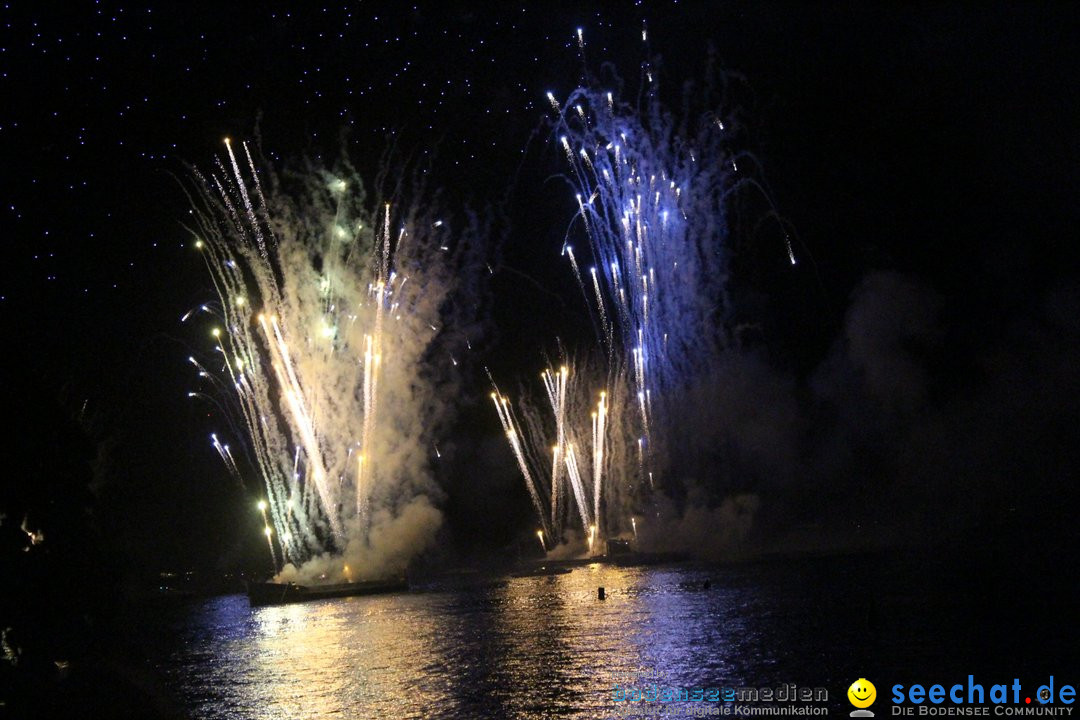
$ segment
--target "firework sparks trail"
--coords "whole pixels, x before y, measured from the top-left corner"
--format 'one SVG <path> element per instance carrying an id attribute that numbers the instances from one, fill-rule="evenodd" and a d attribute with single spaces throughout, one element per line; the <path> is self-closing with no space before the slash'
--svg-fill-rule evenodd
<path id="1" fill-rule="evenodd" d="M 545 509 L 538 490 L 537 484 L 533 477 L 531 469 L 522 446 L 522 435 L 509 407 L 509 401 L 504 397 L 500 396 L 497 390 L 491 394 L 499 418 L 512 449 L 532 500 L 541 522 L 550 536 L 550 530 L 545 515 Z M 541 536 L 541 544 L 543 545 L 542 532 L 538 531 Z"/>
<path id="2" fill-rule="evenodd" d="M 355 546 L 369 548 L 377 517 L 389 525 L 412 509 L 411 517 L 438 518 L 427 497 L 434 492 L 424 449 L 432 446 L 450 406 L 435 385 L 456 376 L 457 359 L 435 369 L 426 364 L 429 357 L 460 358 L 468 342 L 456 324 L 468 320 L 443 311 L 464 262 L 474 262 L 471 236 L 457 235 L 420 200 L 396 212 L 390 203 L 377 202 L 378 212 L 370 212 L 359 182 L 316 171 L 296 192 L 288 192 L 277 177 L 265 189 L 246 142 L 242 155 L 226 140 L 226 161 L 218 160 L 215 173 L 197 173 L 195 246 L 203 253 L 222 308 L 212 333 L 215 350 L 224 360 L 221 373 L 208 372 L 205 364 L 191 358 L 203 381 L 211 384 L 230 423 L 242 429 L 251 467 L 263 484 L 265 531 L 276 564 L 298 563 Z M 240 478 L 245 471 L 216 433 L 211 441 L 232 476 Z M 355 574 L 364 575 L 363 565 L 350 558 Z"/>
<path id="3" fill-rule="evenodd" d="M 652 70 L 645 64 L 649 88 L 639 106 L 630 106 L 606 88 L 579 88 L 562 102 L 549 92 L 547 98 L 556 115 L 554 135 L 569 168 L 566 177 L 577 202 L 580 232 L 587 238 L 591 264 L 587 279 L 578 267 L 588 256 L 571 248 L 569 234 L 562 247 L 595 323 L 599 346 L 581 360 L 540 374 L 548 401 L 546 411 L 524 395 L 516 402 L 526 427 L 515 426 L 511 443 L 533 498 L 549 497 L 551 514 L 545 519 L 541 500 L 534 500 L 540 519 L 550 526 L 548 547 L 560 542 L 568 511 L 556 499 L 568 491 L 576 506 L 581 535 L 592 545 L 598 537 L 637 533 L 636 517 L 672 466 L 680 417 L 695 382 L 707 377 L 730 342 L 725 332 L 728 222 L 728 198 L 737 185 L 753 181 L 738 177 L 723 123 L 714 112 L 702 116 L 699 123 L 683 122 L 667 113 L 654 94 Z M 500 416 L 506 417 L 508 400 L 499 393 Z M 582 455 L 575 449 L 590 446 L 593 452 Z M 789 241 L 785 240 L 788 259 L 794 263 Z"/>

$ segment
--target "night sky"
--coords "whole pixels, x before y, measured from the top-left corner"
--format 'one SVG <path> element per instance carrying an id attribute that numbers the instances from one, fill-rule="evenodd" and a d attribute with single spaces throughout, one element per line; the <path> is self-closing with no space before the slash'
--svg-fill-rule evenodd
<path id="1" fill-rule="evenodd" d="M 751 324 L 753 356 L 786 386 L 801 414 L 798 460 L 782 471 L 783 487 L 762 486 L 802 504 L 810 490 L 797 480 L 860 474 L 890 499 L 910 492 L 894 482 L 900 473 L 961 503 L 970 491 L 942 489 L 913 454 L 936 446 L 951 467 L 1004 467 L 1003 495 L 1032 487 L 1032 509 L 1076 498 L 1068 477 L 1076 468 L 1075 423 L 1080 397 L 1077 236 L 1080 219 L 1080 104 L 1077 12 L 1068 4 L 757 3 L 306 3 L 251 6 L 198 2 L 165 4 L 4 2 L 0 9 L 0 223 L 5 243 L 0 299 L 10 452 L 27 452 L 53 421 L 52 403 L 80 414 L 100 448 L 102 531 L 139 566 L 232 567 L 261 551 L 260 520 L 210 448 L 208 433 L 218 428 L 213 408 L 186 397 L 194 381 L 187 356 L 208 346 L 207 328 L 179 318 L 214 295 L 185 228 L 189 166 L 209 166 L 224 137 L 257 140 L 272 163 L 289 168 L 307 155 L 334 159 L 344 141 L 361 173 L 372 176 L 388 142 L 407 155 L 432 159 L 432 176 L 451 202 L 492 209 L 502 220 L 492 252 L 491 318 L 454 439 L 462 450 L 440 477 L 447 489 L 448 528 L 461 548 L 505 545 L 531 524 L 528 500 L 487 405 L 482 366 L 507 379 L 534 375 L 544 349 L 585 334 L 579 295 L 559 250 L 574 205 L 571 192 L 551 176 L 564 170 L 544 119 L 551 116 L 544 92 L 564 98 L 582 79 L 575 29 L 583 28 L 589 65 L 612 61 L 630 88 L 637 85 L 642 61 L 653 57 L 664 97 L 676 108 L 684 82 L 704 78 L 710 47 L 730 79 L 742 146 L 757 159 L 756 172 L 791 229 L 802 262 L 792 269 L 774 232 L 739 231 L 733 285 L 739 319 Z M 919 358 L 919 408 L 873 427 L 905 446 L 888 449 L 874 434 L 854 437 L 874 408 L 849 398 L 841 349 L 856 331 L 933 317 L 880 352 Z M 852 298 L 902 298 L 891 306 Z M 1017 448 L 991 452 L 1007 436 Z"/>

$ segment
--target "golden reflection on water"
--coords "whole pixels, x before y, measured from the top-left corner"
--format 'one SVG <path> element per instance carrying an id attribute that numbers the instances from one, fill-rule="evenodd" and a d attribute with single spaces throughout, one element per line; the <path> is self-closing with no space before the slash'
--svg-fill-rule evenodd
<path id="1" fill-rule="evenodd" d="M 405 595 L 350 598 L 256 609 L 257 640 L 254 673 L 261 681 L 251 687 L 258 718 L 356 717 L 356 708 L 364 708 L 364 717 L 424 717 L 422 704 L 444 704 L 447 700 L 437 689 L 423 687 L 422 680 L 431 669 L 430 641 L 441 632 L 439 616 L 425 611 L 421 596 Z"/>
<path id="2" fill-rule="evenodd" d="M 510 693 L 506 698 L 506 710 L 514 716 L 533 714 L 545 710 L 568 715 L 586 708 L 608 705 L 614 678 L 629 678 L 638 671 L 642 649 L 627 640 L 627 621 L 641 611 L 639 599 L 618 590 L 634 584 L 635 579 L 628 570 L 596 564 L 576 569 L 569 575 L 513 579 L 507 589 L 506 610 L 497 616 L 496 622 L 511 640 L 506 646 L 512 662 L 503 666 L 499 686 L 520 687 L 522 678 L 531 679 L 527 692 Z M 597 589 L 602 586 L 607 590 L 606 600 L 597 599 Z M 522 655 L 515 644 L 515 640 L 529 651 Z"/>
<path id="3" fill-rule="evenodd" d="M 943 622 L 923 627 L 921 617 L 956 605 L 951 593 L 931 595 L 941 578 L 924 574 L 924 565 L 902 558 L 885 564 L 879 556 L 767 562 L 726 567 L 672 566 L 625 568 L 598 565 L 578 567 L 566 575 L 502 579 L 497 582 L 414 592 L 251 609 L 243 595 L 213 598 L 144 618 L 132 631 L 160 633 L 147 647 L 158 650 L 157 666 L 192 717 L 235 720 L 293 718 L 442 718 L 453 720 L 484 718 L 560 719 L 621 717 L 630 708 L 613 697 L 614 685 L 689 689 L 797 684 L 801 687 L 841 688 L 880 663 L 879 675 L 966 656 L 950 655 L 973 630 Z M 886 608 L 879 632 L 867 624 L 867 586 Z M 918 616 L 904 615 L 914 598 L 925 597 Z M 842 693 L 830 707 L 838 710 L 845 704 Z M 688 704 L 680 704 L 674 714 L 687 716 Z M 606 600 L 596 598 L 599 586 L 606 587 Z"/>
<path id="4" fill-rule="evenodd" d="M 729 603 L 722 592 L 694 594 L 679 585 L 688 572 L 595 565 L 575 568 L 571 574 L 507 579 L 500 584 L 443 591 L 349 598 L 247 610 L 245 597 L 223 598 L 196 619 L 215 637 L 189 669 L 200 692 L 199 716 L 272 719 L 293 718 L 347 718 L 599 717 L 614 711 L 613 689 L 659 672 L 672 685 L 702 684 L 717 668 L 724 668 L 729 651 L 718 629 Z M 606 588 L 606 600 L 598 600 L 597 587 Z"/>

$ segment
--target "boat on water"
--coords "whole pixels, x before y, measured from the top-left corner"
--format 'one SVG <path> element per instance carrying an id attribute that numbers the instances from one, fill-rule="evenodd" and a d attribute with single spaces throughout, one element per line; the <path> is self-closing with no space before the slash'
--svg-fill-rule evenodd
<path id="1" fill-rule="evenodd" d="M 512 573 L 512 577 L 518 578 L 527 577 L 548 576 L 566 574 L 571 573 L 573 568 L 562 565 L 557 566 L 542 566 L 535 568 Z"/>
<path id="2" fill-rule="evenodd" d="M 324 599 L 401 592 L 409 590 L 408 581 L 403 577 L 383 580 L 325 585 L 315 585 L 307 586 L 294 583 L 248 582 L 247 591 L 250 606 L 278 605 Z"/>
<path id="3" fill-rule="evenodd" d="M 689 554 L 680 552 L 632 552 L 624 554 L 608 556 L 604 558 L 605 562 L 621 567 L 644 566 L 670 564 L 684 562 L 690 559 Z"/>

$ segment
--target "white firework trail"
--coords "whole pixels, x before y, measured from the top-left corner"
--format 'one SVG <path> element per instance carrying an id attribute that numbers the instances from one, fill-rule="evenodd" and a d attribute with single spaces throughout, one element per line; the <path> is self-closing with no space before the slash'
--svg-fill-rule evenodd
<path id="1" fill-rule="evenodd" d="M 458 292 L 457 274 L 476 251 L 467 233 L 455 236 L 448 223 L 437 219 L 421 187 L 411 204 L 377 203 L 372 213 L 358 180 L 314 171 L 291 193 L 273 176 L 265 187 L 245 142 L 242 162 L 227 140 L 227 159 L 206 175 L 197 171 L 195 246 L 203 253 L 222 309 L 212 339 L 224 360 L 221 373 L 211 373 L 193 357 L 192 363 L 225 399 L 220 405 L 243 432 L 251 467 L 265 492 L 267 538 L 273 551 L 276 541 L 283 563 L 298 565 L 314 558 L 364 549 L 360 563 L 349 556 L 356 576 L 400 568 L 410 557 L 383 558 L 371 549 L 375 533 L 399 531 L 428 543 L 438 525 L 438 514 L 429 503 L 437 495 L 426 455 L 447 417 L 446 380 L 456 378 L 457 361 L 433 368 L 433 358 L 461 357 L 467 339 L 458 326 L 467 319 L 450 315 L 448 299 Z M 211 439 L 231 475 L 244 474 L 229 449 L 215 434 Z M 402 524 L 423 520 L 434 526 L 419 532 Z M 455 307 L 472 308 L 476 303 L 451 303 Z"/>

